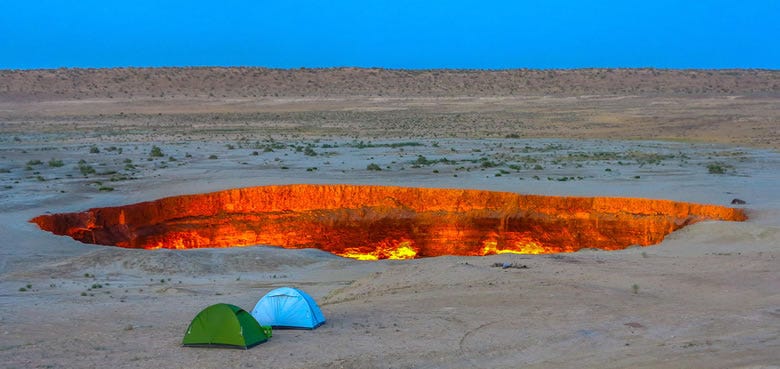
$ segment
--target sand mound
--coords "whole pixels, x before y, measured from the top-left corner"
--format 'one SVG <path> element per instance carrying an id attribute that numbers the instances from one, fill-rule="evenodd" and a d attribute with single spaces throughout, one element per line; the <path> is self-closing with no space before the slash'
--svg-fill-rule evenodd
<path id="1" fill-rule="evenodd" d="M 194 276 L 208 274 L 228 274 L 246 272 L 257 272 L 276 271 L 291 267 L 300 267 L 324 261 L 337 261 L 342 259 L 322 251 L 313 249 L 287 250 L 281 248 L 258 246 L 228 249 L 192 250 L 140 250 L 109 248 L 94 251 L 84 255 L 42 265 L 35 269 L 13 274 L 17 277 L 47 274 L 53 278 L 82 275 L 86 272 L 93 274 L 140 274 L 178 274 Z"/>
<path id="2" fill-rule="evenodd" d="M 334 304 L 368 298 L 379 298 L 384 296 L 407 293 L 415 293 L 429 291 L 436 291 L 458 285 L 479 284 L 486 284 L 495 279 L 496 272 L 503 269 L 493 266 L 497 264 L 522 265 L 524 261 L 535 257 L 520 255 L 494 255 L 477 259 L 466 257 L 443 257 L 419 259 L 400 264 L 391 260 L 386 263 L 388 267 L 379 272 L 375 272 L 358 279 L 347 287 L 334 291 L 324 299 L 324 304 Z M 461 276 L 457 281 L 452 279 L 453 274 Z"/>
<path id="3" fill-rule="evenodd" d="M 769 252 L 776 249 L 776 245 L 780 244 L 780 228 L 772 226 L 749 222 L 742 223 L 720 222 L 704 222 L 690 226 L 670 235 L 664 243 L 667 247 L 651 250 L 663 252 L 675 250 L 675 252 L 690 253 L 734 253 L 747 251 L 752 252 Z M 735 244 L 743 245 L 740 249 L 734 249 Z"/>

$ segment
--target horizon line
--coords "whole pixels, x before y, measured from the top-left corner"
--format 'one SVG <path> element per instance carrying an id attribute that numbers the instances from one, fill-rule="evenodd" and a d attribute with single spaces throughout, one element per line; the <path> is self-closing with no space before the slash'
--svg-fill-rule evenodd
<path id="1" fill-rule="evenodd" d="M 260 69 L 285 71 L 308 70 L 347 70 L 351 69 L 358 70 L 403 71 L 469 71 L 490 72 L 513 71 L 566 71 L 589 70 L 648 70 L 671 71 L 724 71 L 745 70 L 777 72 L 780 68 L 750 67 L 732 67 L 714 68 L 692 67 L 678 68 L 645 66 L 637 67 L 569 67 L 533 68 L 527 67 L 505 68 L 400 68 L 373 66 L 369 67 L 361 66 L 325 66 L 309 67 L 305 66 L 295 67 L 276 67 L 244 65 L 167 65 L 149 66 L 103 66 L 99 67 L 81 66 L 68 66 L 35 68 L 6 68 L 0 67 L 0 71 L 40 71 L 63 70 L 99 70 L 124 69 L 128 70 L 137 69 Z"/>

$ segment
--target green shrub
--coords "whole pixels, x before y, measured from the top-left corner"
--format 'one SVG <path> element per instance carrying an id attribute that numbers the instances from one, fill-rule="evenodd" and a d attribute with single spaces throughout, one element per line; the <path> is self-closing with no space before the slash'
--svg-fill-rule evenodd
<path id="1" fill-rule="evenodd" d="M 60 167 L 64 166 L 64 162 L 62 160 L 58 160 L 53 158 L 48 162 L 48 166 L 51 167 Z"/>
<path id="2" fill-rule="evenodd" d="M 711 174 L 724 174 L 726 173 L 726 169 L 724 165 L 717 163 L 707 164 L 708 173 Z"/>
<path id="3" fill-rule="evenodd" d="M 382 170 L 380 166 L 374 163 L 369 163 L 371 164 L 367 165 L 366 170 L 373 171 L 380 171 Z"/>
<path id="4" fill-rule="evenodd" d="M 96 172 L 96 170 L 91 166 L 87 164 L 82 164 L 79 164 L 79 169 L 82 175 L 87 176 L 90 174 L 95 174 Z"/>
<path id="5" fill-rule="evenodd" d="M 492 168 L 498 166 L 498 164 L 494 162 L 483 158 L 484 159 L 481 164 L 480 166 L 483 168 Z"/>
<path id="6" fill-rule="evenodd" d="M 164 155 L 160 147 L 159 147 L 155 145 L 152 148 L 149 155 L 151 157 L 163 157 Z"/>

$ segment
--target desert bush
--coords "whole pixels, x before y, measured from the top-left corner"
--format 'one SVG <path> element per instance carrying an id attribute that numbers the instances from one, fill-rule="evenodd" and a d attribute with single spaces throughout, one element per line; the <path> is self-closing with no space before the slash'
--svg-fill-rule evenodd
<path id="1" fill-rule="evenodd" d="M 155 145 L 152 148 L 149 155 L 151 157 L 163 157 L 164 155 L 160 147 L 159 147 Z"/>
<path id="2" fill-rule="evenodd" d="M 725 174 L 729 168 L 728 167 L 727 165 L 720 163 L 712 163 L 707 165 L 708 173 L 711 174 Z"/>
<path id="3" fill-rule="evenodd" d="M 80 163 L 78 168 L 82 175 L 87 176 L 90 174 L 95 174 L 96 170 L 91 166 L 85 163 Z"/>
<path id="4" fill-rule="evenodd" d="M 430 160 L 426 158 L 426 157 L 422 155 L 418 155 L 417 159 L 412 163 L 419 166 L 427 165 L 431 165 L 436 163 L 438 161 L 434 160 Z"/>
<path id="5" fill-rule="evenodd" d="M 498 164 L 485 158 L 484 157 L 480 165 L 483 168 L 492 168 L 498 166 Z"/>

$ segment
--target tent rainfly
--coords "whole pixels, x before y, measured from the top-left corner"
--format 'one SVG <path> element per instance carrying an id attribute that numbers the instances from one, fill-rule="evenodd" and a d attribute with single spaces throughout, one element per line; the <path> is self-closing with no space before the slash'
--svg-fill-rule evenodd
<path id="1" fill-rule="evenodd" d="M 242 348 L 246 349 L 266 341 L 271 335 L 271 327 L 262 327 L 248 312 L 232 304 L 217 303 L 204 309 L 193 319 L 186 332 L 182 344 L 186 346 L 225 347 Z"/>
<path id="2" fill-rule="evenodd" d="M 262 325 L 277 328 L 302 329 L 313 329 L 325 323 L 325 318 L 314 299 L 305 292 L 299 289 L 287 287 L 283 287 L 274 290 L 268 293 L 260 299 L 252 311 L 252 316 Z"/>

